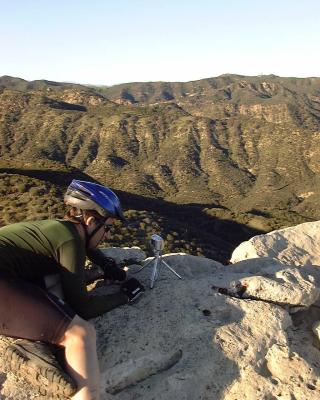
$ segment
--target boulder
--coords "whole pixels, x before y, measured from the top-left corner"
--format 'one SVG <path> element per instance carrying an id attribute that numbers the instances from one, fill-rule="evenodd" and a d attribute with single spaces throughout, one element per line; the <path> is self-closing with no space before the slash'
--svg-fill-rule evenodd
<path id="1" fill-rule="evenodd" d="M 274 231 L 266 234 L 254 236 L 253 238 L 240 244 L 232 253 L 231 262 L 235 263 L 245 259 L 264 257 L 274 258 L 286 264 L 295 265 L 320 265 L 320 221 L 300 224 L 296 226 Z"/>
<path id="2" fill-rule="evenodd" d="M 286 265 L 272 258 L 263 257 L 263 258 L 248 259 L 229 266 L 229 270 L 227 274 L 223 271 L 216 275 L 212 282 L 218 288 L 233 288 L 238 286 L 246 288 L 242 297 L 272 302 L 276 304 L 284 304 L 292 306 L 309 306 L 315 303 L 319 297 L 320 293 L 320 270 L 318 267 L 310 266 L 297 267 L 293 265 Z"/>
<path id="3" fill-rule="evenodd" d="M 231 273 L 230 268 L 208 259 L 178 254 L 165 256 L 165 260 L 184 278 L 180 280 L 163 268 L 153 290 L 148 287 L 151 271 L 148 266 L 137 276 L 146 285 L 147 291 L 138 304 L 117 309 L 99 319 L 96 323 L 99 334 L 98 346 L 104 385 L 102 397 L 107 399 L 110 393 L 117 399 L 126 399 L 139 398 L 148 399 L 205 398 L 224 398 L 227 389 L 249 365 L 253 365 L 247 377 L 248 381 L 260 370 L 269 346 L 275 343 L 286 343 L 285 330 L 292 324 L 289 314 L 279 306 L 257 301 L 251 302 L 222 295 L 216 292 L 212 285 L 217 275 Z M 170 368 L 162 369 L 166 359 L 177 359 L 177 353 L 182 355 Z M 123 376 L 123 381 L 116 384 L 120 391 L 115 388 L 113 370 L 118 371 L 117 376 Z"/>

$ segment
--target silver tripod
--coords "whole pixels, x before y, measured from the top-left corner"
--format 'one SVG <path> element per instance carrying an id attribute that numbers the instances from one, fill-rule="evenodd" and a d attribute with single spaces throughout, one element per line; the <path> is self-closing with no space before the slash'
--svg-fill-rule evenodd
<path id="1" fill-rule="evenodd" d="M 163 266 L 167 267 L 170 271 L 180 279 L 182 279 L 182 277 L 171 267 L 163 260 L 162 255 L 161 253 L 164 247 L 164 242 L 162 238 L 158 235 L 154 233 L 151 237 L 150 243 L 153 249 L 154 255 L 150 260 L 139 269 L 136 273 L 138 273 L 153 262 L 155 262 L 154 263 L 151 275 L 150 288 L 152 289 L 156 280 L 158 277 L 160 273 L 162 266 Z"/>

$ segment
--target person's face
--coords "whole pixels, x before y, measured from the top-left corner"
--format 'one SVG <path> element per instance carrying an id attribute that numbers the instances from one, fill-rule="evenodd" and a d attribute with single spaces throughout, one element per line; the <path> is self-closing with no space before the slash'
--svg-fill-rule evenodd
<path id="1" fill-rule="evenodd" d="M 97 248 L 100 243 L 104 240 L 108 239 L 112 236 L 111 235 L 110 231 L 113 226 L 114 222 L 114 218 L 109 218 L 104 221 L 100 220 L 98 220 L 94 217 L 90 217 L 88 221 L 88 233 L 90 234 L 95 230 L 97 226 L 101 225 L 100 230 L 99 228 L 91 238 L 88 244 L 89 249 L 93 249 Z M 90 218 L 92 218 L 91 222 Z"/>

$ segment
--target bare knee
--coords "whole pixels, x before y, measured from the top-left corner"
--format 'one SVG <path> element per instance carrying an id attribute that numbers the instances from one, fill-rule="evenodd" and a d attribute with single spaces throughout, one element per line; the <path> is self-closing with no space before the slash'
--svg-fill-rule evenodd
<path id="1" fill-rule="evenodd" d="M 93 325 L 76 315 L 68 327 L 62 339 L 59 344 L 65 347 L 76 344 L 79 345 L 89 345 L 87 344 L 95 345 L 96 341 L 96 331 Z"/>

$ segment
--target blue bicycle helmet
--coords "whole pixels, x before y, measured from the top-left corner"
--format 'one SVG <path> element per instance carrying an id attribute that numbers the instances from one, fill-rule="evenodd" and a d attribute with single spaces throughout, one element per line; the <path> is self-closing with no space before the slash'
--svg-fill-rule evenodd
<path id="1" fill-rule="evenodd" d="M 110 217 L 119 219 L 125 222 L 125 219 L 120 202 L 116 194 L 110 189 L 104 186 L 95 183 L 77 180 L 73 180 L 69 186 L 64 197 L 64 202 L 68 205 L 84 210 L 95 210 L 102 216 L 107 218 Z"/>

